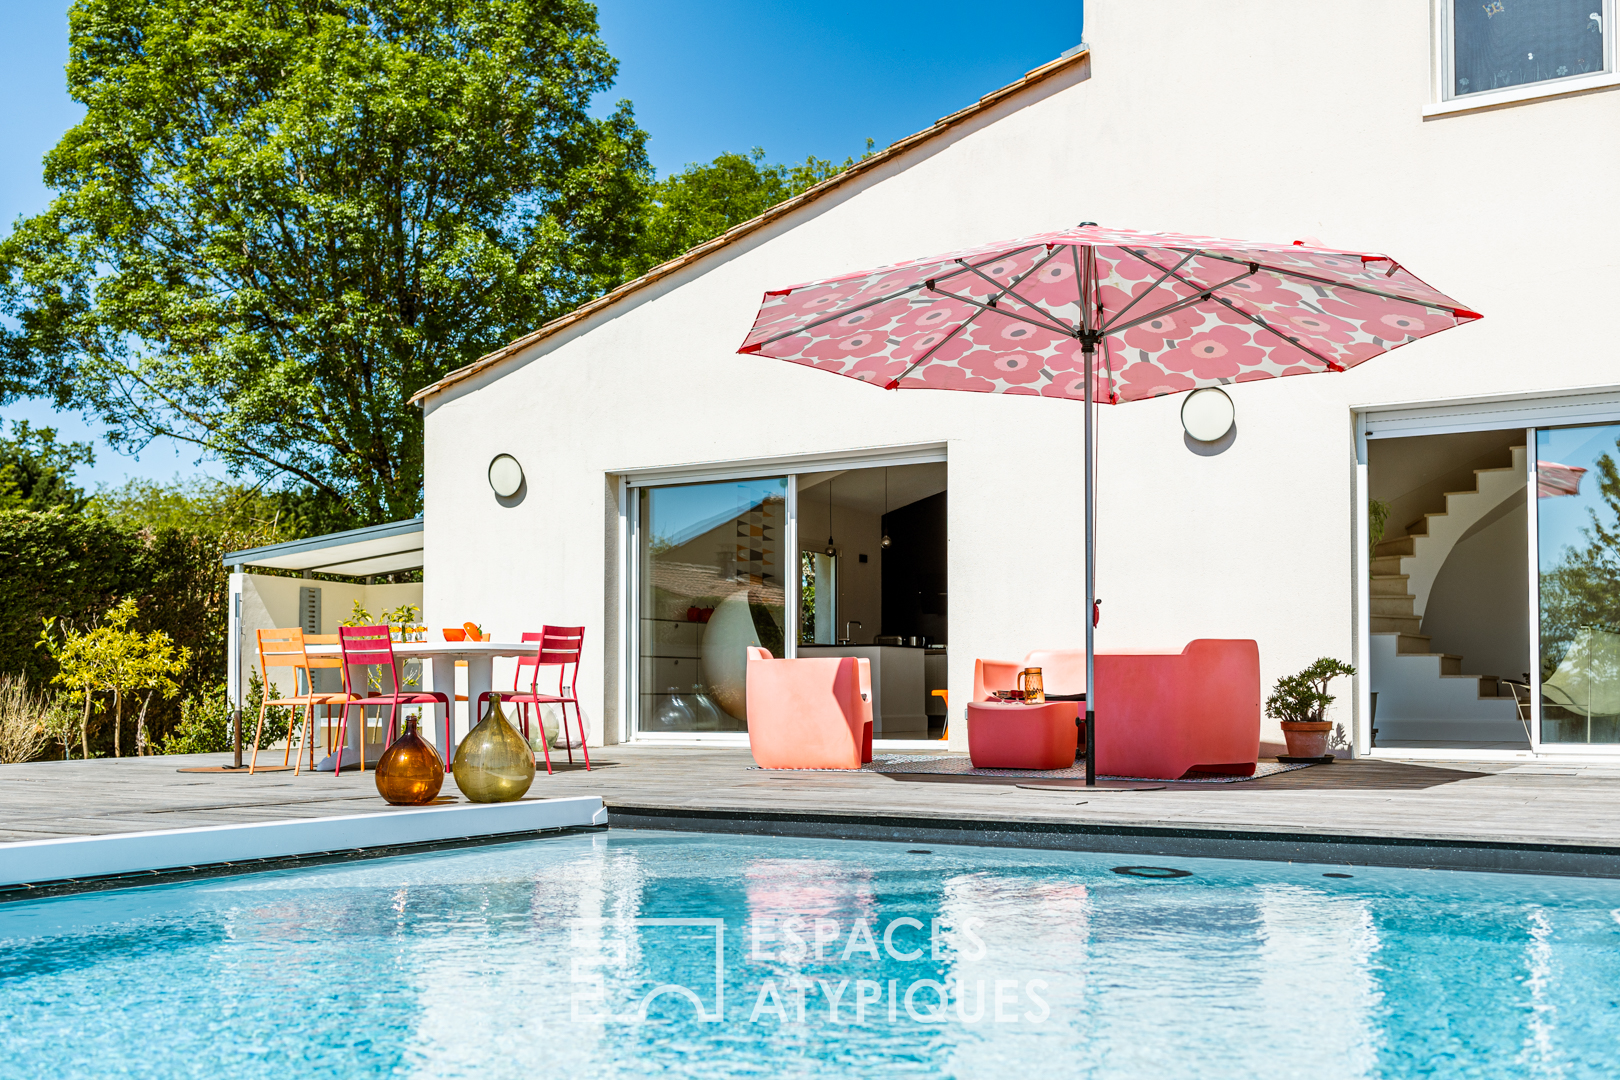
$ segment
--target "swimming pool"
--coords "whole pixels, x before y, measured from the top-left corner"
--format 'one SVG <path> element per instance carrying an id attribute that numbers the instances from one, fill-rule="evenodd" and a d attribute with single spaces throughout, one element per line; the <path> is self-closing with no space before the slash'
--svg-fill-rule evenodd
<path id="1" fill-rule="evenodd" d="M 1614 1076 L 1620 1039 L 1620 881 L 951 847 L 617 831 L 0 906 L 0 1076 L 271 1077 L 960 1076 L 1204 1077 Z"/>

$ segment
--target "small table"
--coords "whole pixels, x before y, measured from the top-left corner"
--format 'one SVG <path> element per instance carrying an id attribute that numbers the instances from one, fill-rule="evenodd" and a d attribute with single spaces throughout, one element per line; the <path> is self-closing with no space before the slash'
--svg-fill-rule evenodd
<path id="1" fill-rule="evenodd" d="M 968 738 L 971 762 L 975 768 L 1001 768 L 1051 770 L 1074 767 L 1079 742 L 1076 722 L 1080 703 L 1072 701 L 1051 701 L 1036 703 L 981 701 L 967 704 Z"/>
<path id="2" fill-rule="evenodd" d="M 479 695 L 492 689 L 494 657 L 538 656 L 538 642 L 394 641 L 393 650 L 397 660 L 428 659 L 430 686 L 424 688 L 444 692 L 454 706 L 456 661 L 465 661 L 467 674 L 467 731 L 477 722 L 473 714 Z M 447 762 L 456 744 L 453 718 L 447 715 L 439 725 L 429 724 L 423 736 L 432 742 Z M 358 766 L 365 724 L 350 725 L 347 743 L 342 751 L 343 767 Z M 311 645 L 305 647 L 309 656 L 341 656 L 341 646 L 337 644 Z M 334 771 L 338 754 L 333 753 L 316 765 L 317 771 Z"/>

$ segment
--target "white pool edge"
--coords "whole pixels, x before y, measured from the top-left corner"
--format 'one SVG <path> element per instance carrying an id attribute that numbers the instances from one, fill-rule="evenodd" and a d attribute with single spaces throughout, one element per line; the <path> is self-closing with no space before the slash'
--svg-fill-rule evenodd
<path id="1" fill-rule="evenodd" d="M 577 796 L 564 798 L 395 810 L 388 812 L 15 842 L 0 844 L 0 886 L 71 880 L 317 854 L 327 852 L 417 844 L 606 824 L 607 816 L 600 796 Z"/>

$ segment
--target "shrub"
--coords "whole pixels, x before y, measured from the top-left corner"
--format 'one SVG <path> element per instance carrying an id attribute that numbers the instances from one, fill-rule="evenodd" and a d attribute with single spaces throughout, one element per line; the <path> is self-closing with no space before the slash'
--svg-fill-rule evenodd
<path id="1" fill-rule="evenodd" d="M 1353 667 L 1335 659 L 1323 657 L 1300 673 L 1279 678 L 1266 702 L 1265 711 L 1269 718 L 1287 722 L 1322 722 L 1326 708 L 1336 699 L 1326 692 L 1328 683 L 1332 678 L 1342 675 L 1352 676 L 1356 673 Z"/>
<path id="2" fill-rule="evenodd" d="M 186 699 L 181 704 L 181 718 L 173 732 L 163 738 L 159 754 L 219 753 L 232 751 L 234 745 L 231 727 L 232 708 L 226 683 L 220 683 L 210 689 Z M 250 683 L 243 709 L 243 746 L 251 747 L 263 685 L 257 671 L 250 671 Z M 270 707 L 266 714 L 261 746 L 269 746 L 288 736 L 294 710 L 284 707 Z M 278 688 L 271 684 L 272 697 L 277 696 Z"/>
<path id="3" fill-rule="evenodd" d="M 47 697 L 31 689 L 25 676 L 0 675 L 0 763 L 18 763 L 32 760 L 42 753 L 50 739 L 50 734 L 42 720 L 49 706 Z"/>

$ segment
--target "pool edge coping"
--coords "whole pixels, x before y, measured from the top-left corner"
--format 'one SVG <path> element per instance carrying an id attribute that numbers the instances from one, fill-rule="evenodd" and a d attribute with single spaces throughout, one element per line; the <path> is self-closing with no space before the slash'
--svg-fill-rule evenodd
<path id="1" fill-rule="evenodd" d="M 889 814 L 865 815 L 795 811 L 733 811 L 724 809 L 636 804 L 605 800 L 609 829 L 646 829 L 916 843 L 948 843 L 982 846 L 1256 860 L 1604 878 L 1620 878 L 1620 846 L 1285 831 L 1223 826 L 1119 824 L 1087 822 L 1026 821 Z"/>

